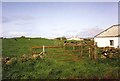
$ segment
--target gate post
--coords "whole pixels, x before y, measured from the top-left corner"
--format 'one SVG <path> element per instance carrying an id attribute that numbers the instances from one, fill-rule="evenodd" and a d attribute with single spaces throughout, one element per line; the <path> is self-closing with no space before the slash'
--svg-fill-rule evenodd
<path id="1" fill-rule="evenodd" d="M 97 47 L 95 43 L 94 50 L 94 59 L 98 58 L 97 57 Z"/>
<path id="2" fill-rule="evenodd" d="M 91 54 L 91 48 L 89 46 L 89 59 L 91 57 L 90 52 Z"/>
<path id="3" fill-rule="evenodd" d="M 82 44 L 81 46 L 81 59 L 82 57 Z"/>
<path id="4" fill-rule="evenodd" d="M 43 56 L 45 52 L 45 46 L 43 44 Z"/>

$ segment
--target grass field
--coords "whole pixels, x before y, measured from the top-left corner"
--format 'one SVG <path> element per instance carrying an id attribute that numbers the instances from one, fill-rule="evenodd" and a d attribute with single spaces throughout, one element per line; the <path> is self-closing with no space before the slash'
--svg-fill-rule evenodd
<path id="1" fill-rule="evenodd" d="M 118 79 L 119 77 L 119 73 L 120 69 L 119 66 L 120 62 L 119 58 L 115 58 L 109 59 L 110 58 L 104 59 L 99 58 L 95 60 L 91 60 L 87 57 L 84 58 L 78 61 L 60 61 L 58 60 L 64 59 L 71 58 L 70 56 L 66 57 L 68 56 L 57 56 L 58 54 L 62 54 L 66 52 L 58 52 L 56 51 L 63 50 L 62 48 L 46 49 L 50 51 L 50 55 L 48 51 L 46 58 L 42 59 L 31 59 L 25 62 L 21 62 L 20 57 L 24 54 L 28 55 L 26 56 L 31 56 L 31 53 L 30 48 L 33 46 L 44 46 L 42 45 L 49 46 L 62 46 L 64 41 L 58 40 L 50 40 L 42 38 L 32 38 L 29 40 L 28 40 L 29 38 L 17 38 L 17 40 L 16 41 L 13 37 L 12 39 L 3 39 L 2 56 L 3 58 L 8 57 L 13 58 L 13 57 L 18 59 L 14 62 L 8 65 L 7 65 L 3 63 L 2 67 L 3 75 L 3 79 Z M 89 41 L 87 41 L 87 43 L 92 43 Z M 100 54 L 100 52 L 98 49 L 98 54 Z M 85 52 L 86 55 L 89 52 Z M 84 43 L 83 41 L 82 43 Z"/>

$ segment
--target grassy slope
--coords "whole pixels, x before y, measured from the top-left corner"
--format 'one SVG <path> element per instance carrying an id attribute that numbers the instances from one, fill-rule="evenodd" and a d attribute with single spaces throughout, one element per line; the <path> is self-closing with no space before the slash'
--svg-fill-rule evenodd
<path id="1" fill-rule="evenodd" d="M 77 62 L 71 61 L 63 62 L 59 62 L 56 60 L 60 58 L 61 57 L 51 58 L 45 58 L 44 60 L 38 59 L 34 60 L 30 60 L 26 62 L 23 62 L 19 61 L 19 57 L 24 54 L 26 54 L 30 55 L 30 47 L 32 46 L 53 45 L 57 45 L 62 42 L 60 42 L 52 40 L 42 39 L 31 39 L 30 41 L 26 39 L 17 39 L 17 41 L 16 41 L 13 39 L 3 39 L 3 57 L 9 56 L 10 57 L 18 57 L 18 58 L 17 62 L 10 65 L 4 65 L 3 63 L 3 79 L 39 79 L 45 79 L 47 78 L 52 79 L 63 78 L 61 79 L 72 78 L 84 78 L 88 79 L 93 78 L 118 78 L 118 69 L 119 71 L 118 65 L 119 59 L 97 59 L 96 61 L 92 61 L 89 59 L 84 59 Z"/>
<path id="2" fill-rule="evenodd" d="M 53 45 L 54 43 L 54 41 L 52 40 L 50 41 L 46 39 L 39 39 L 37 38 L 29 40 L 26 38 L 19 39 L 21 38 L 17 39 L 17 41 L 13 39 L 3 39 L 3 56 L 12 56 L 10 57 L 14 56 L 18 56 L 24 54 L 30 54 L 30 48 L 33 46 L 37 46 L 48 45 L 46 46 L 50 45 Z"/>

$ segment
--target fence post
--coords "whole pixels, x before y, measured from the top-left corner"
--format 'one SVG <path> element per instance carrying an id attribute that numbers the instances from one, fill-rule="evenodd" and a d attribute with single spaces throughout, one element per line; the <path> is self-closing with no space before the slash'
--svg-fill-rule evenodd
<path id="1" fill-rule="evenodd" d="M 43 44 L 43 56 L 45 52 L 45 46 Z"/>
<path id="2" fill-rule="evenodd" d="M 73 46 L 73 50 L 75 50 L 75 46 Z"/>
<path id="3" fill-rule="evenodd" d="M 80 53 L 81 55 L 80 50 L 80 45 L 79 48 L 79 59 L 80 57 Z"/>
<path id="4" fill-rule="evenodd" d="M 63 47 L 64 49 L 65 51 L 66 49 L 66 45 L 65 43 Z"/>
<path id="5" fill-rule="evenodd" d="M 82 57 L 82 44 L 81 46 L 81 59 Z"/>
<path id="6" fill-rule="evenodd" d="M 91 57 L 90 52 L 91 54 L 91 48 L 89 46 L 89 59 Z"/>
<path id="7" fill-rule="evenodd" d="M 30 51 L 33 56 L 33 50 L 31 46 Z"/>
<path id="8" fill-rule="evenodd" d="M 96 50 L 96 45 L 95 43 L 94 50 L 94 59 L 98 58 L 97 57 L 97 53 L 96 52 L 97 48 Z"/>
<path id="9" fill-rule="evenodd" d="M 90 57 L 92 61 L 94 58 L 94 48 L 95 47 L 91 46 L 91 54 Z"/>

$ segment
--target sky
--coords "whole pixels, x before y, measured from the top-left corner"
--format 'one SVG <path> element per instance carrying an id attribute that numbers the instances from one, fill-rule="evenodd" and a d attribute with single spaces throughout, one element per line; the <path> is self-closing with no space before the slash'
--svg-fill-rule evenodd
<path id="1" fill-rule="evenodd" d="M 18 37 L 22 36 L 31 37 L 38 37 L 53 38 L 65 36 L 66 37 L 71 37 L 75 36 L 80 38 L 91 37 L 92 37 L 99 33 L 105 29 L 113 25 L 118 24 L 118 3 L 116 2 L 3 2 L 2 5 L 2 33 L 3 37 Z"/>
<path id="2" fill-rule="evenodd" d="M 0 0 L 3 2 L 119 2 L 119 0 Z"/>

